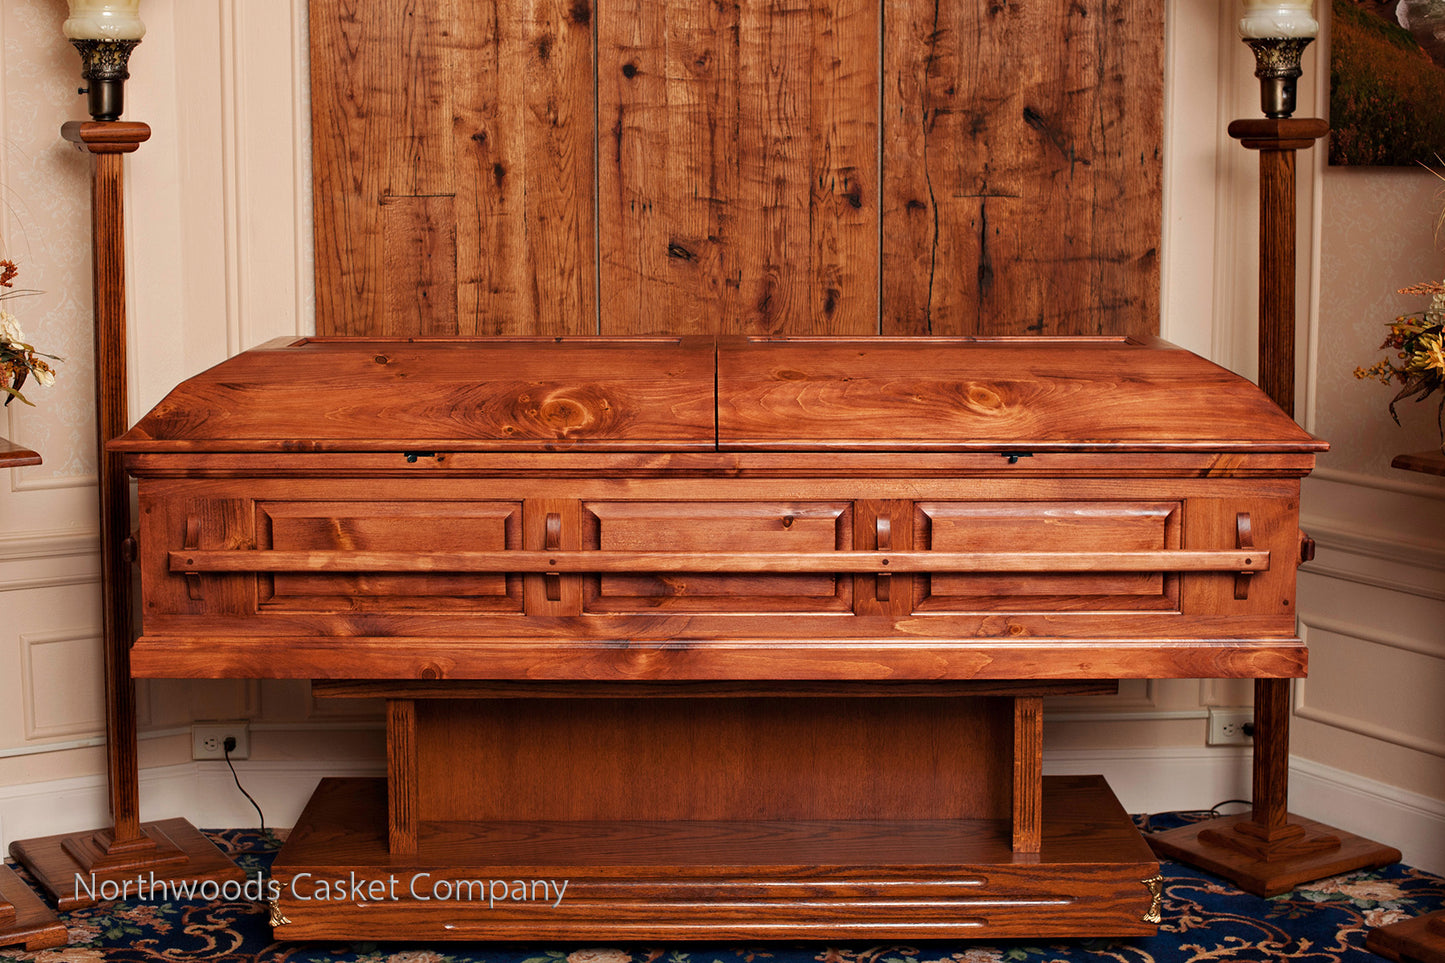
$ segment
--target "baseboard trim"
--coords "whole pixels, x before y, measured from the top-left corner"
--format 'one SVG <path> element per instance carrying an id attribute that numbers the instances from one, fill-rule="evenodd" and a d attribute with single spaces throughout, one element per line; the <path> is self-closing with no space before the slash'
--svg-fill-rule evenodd
<path id="1" fill-rule="evenodd" d="M 139 776 L 142 821 L 182 816 L 198 827 L 254 827 L 258 822 L 256 812 L 237 789 L 226 762 L 198 761 L 142 770 Z M 7 852 L 10 841 L 98 828 L 109 824 L 107 783 L 103 774 L 0 788 L 0 853 Z M 321 777 L 384 776 L 384 766 L 369 761 L 357 762 L 243 760 L 234 764 L 243 787 L 260 803 L 270 827 L 292 826 Z"/>
<path id="2" fill-rule="evenodd" d="M 1047 750 L 1044 768 L 1049 775 L 1103 774 L 1128 812 L 1155 812 L 1206 809 L 1223 800 L 1249 797 L 1251 758 L 1248 748 L 1142 748 Z M 1291 761 L 1290 808 L 1297 813 L 1401 849 L 1408 864 L 1431 872 L 1445 873 L 1445 802 L 1304 759 Z M 140 779 L 143 820 L 183 816 L 199 827 L 256 826 L 256 813 L 238 791 L 225 762 L 203 761 L 142 770 Z M 105 776 L 95 775 L 0 788 L 0 848 L 14 840 L 96 828 L 108 824 Z M 383 767 L 370 761 L 243 760 L 235 765 L 243 785 L 264 809 L 269 827 L 292 826 L 320 778 L 336 776 L 383 776 Z"/>
<path id="3" fill-rule="evenodd" d="M 1292 811 L 1400 849 L 1405 863 L 1431 873 L 1445 874 L 1445 801 L 1415 793 L 1313 761 L 1296 757 L 1291 760 L 1290 807 Z"/>

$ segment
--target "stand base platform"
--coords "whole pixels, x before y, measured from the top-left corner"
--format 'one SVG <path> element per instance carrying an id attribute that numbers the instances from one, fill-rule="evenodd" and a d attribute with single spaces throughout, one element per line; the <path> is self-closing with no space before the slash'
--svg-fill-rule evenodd
<path id="1" fill-rule="evenodd" d="M 1366 947 L 1369 951 L 1398 963 L 1445 963 L 1445 910 L 1372 930 L 1367 936 Z"/>
<path id="2" fill-rule="evenodd" d="M 1192 865 L 1226 879 L 1245 891 L 1266 898 L 1289 892 L 1302 883 L 1367 868 L 1379 867 L 1400 861 L 1399 850 L 1294 814 L 1288 814 L 1287 823 L 1303 829 L 1303 835 L 1292 851 L 1287 848 L 1268 859 L 1255 858 L 1237 849 L 1200 838 L 1201 834 L 1223 835 L 1235 832 L 1235 825 L 1251 822 L 1250 815 L 1221 817 L 1148 836 L 1148 844 L 1158 856 Z M 1311 841 L 1322 837 L 1338 838 L 1338 844 L 1319 851 L 1304 851 Z"/>
<path id="3" fill-rule="evenodd" d="M 164 858 L 149 861 L 141 854 L 118 865 L 105 866 L 83 861 L 74 854 L 96 852 L 95 833 L 69 833 L 12 842 L 10 855 L 24 866 L 62 912 L 90 906 L 114 888 L 105 884 L 130 885 L 133 896 L 140 878 L 152 889 L 161 884 L 215 881 L 244 880 L 244 873 L 209 840 L 183 817 L 142 824 L 142 832 L 156 843 L 156 849 Z"/>
<path id="4" fill-rule="evenodd" d="M 0 866 L 0 919 L 0 947 L 22 944 L 25 950 L 32 951 L 64 945 L 68 940 L 68 931 L 56 916 L 13 870 L 5 866 Z"/>
<path id="5" fill-rule="evenodd" d="M 1096 777 L 1054 777 L 1044 781 L 1042 852 L 1036 856 L 1013 854 L 1006 820 L 800 820 L 628 822 L 422 822 L 416 855 L 391 855 L 387 847 L 386 782 L 382 779 L 323 779 L 273 865 L 272 923 L 278 940 L 350 938 L 374 940 L 972 938 L 1152 935 L 1158 921 L 1158 864 L 1103 780 Z"/>

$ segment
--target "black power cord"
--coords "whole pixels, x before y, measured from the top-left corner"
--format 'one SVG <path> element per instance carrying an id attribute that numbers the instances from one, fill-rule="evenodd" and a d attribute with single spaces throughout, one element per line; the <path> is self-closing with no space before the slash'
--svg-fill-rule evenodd
<path id="1" fill-rule="evenodd" d="M 1162 816 L 1176 817 L 1191 822 L 1226 815 L 1219 811 L 1227 806 L 1234 805 L 1252 806 L 1252 801 L 1247 799 L 1229 799 L 1218 803 L 1206 810 L 1192 810 L 1168 811 L 1144 815 L 1144 825 L 1142 831 L 1146 833 L 1158 832 L 1152 826 L 1153 819 Z"/>
<path id="2" fill-rule="evenodd" d="M 266 829 L 264 815 L 259 805 L 240 783 L 238 775 L 231 761 L 230 754 L 236 747 L 236 739 L 232 736 L 225 736 L 222 745 L 225 759 L 238 789 L 247 799 L 257 811 L 260 822 L 260 832 L 266 834 Z"/>

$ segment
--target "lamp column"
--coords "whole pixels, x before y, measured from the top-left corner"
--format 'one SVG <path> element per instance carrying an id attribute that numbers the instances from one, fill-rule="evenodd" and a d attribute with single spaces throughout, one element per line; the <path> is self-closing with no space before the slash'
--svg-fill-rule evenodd
<path id="1" fill-rule="evenodd" d="M 1294 416 L 1296 241 L 1296 156 L 1328 133 L 1328 123 L 1319 119 L 1293 119 L 1301 54 L 1318 32 L 1311 0 L 1244 0 L 1240 34 L 1254 52 L 1264 118 L 1234 121 L 1227 131 L 1247 149 L 1259 151 L 1260 187 L 1259 276 L 1259 385 L 1287 414 Z M 1285 893 L 1302 883 L 1327 876 L 1399 861 L 1399 851 L 1288 812 L 1290 681 L 1282 679 L 1260 679 L 1255 681 L 1255 720 L 1252 809 L 1248 815 L 1214 819 L 1150 837 L 1150 846 L 1161 856 L 1195 865 L 1228 879 L 1246 891 L 1266 897 Z M 1301 562 L 1313 556 L 1313 542 L 1302 538 Z"/>
<path id="2" fill-rule="evenodd" d="M 134 554 L 129 521 L 129 483 L 118 459 L 106 450 L 107 443 L 127 429 L 125 274 L 123 189 L 124 159 L 150 137 L 149 126 L 120 120 L 128 57 L 145 32 L 138 15 L 139 0 L 72 0 L 64 32 L 80 52 L 94 120 L 64 124 L 61 136 L 92 156 L 93 272 L 103 659 L 105 676 L 107 771 L 112 825 L 93 831 L 12 842 L 10 850 L 63 911 L 93 904 L 101 882 L 133 878 L 143 871 L 157 882 L 243 879 L 241 871 L 184 818 L 142 825 L 139 815 L 136 704 L 129 655 L 134 636 L 130 564 Z"/>

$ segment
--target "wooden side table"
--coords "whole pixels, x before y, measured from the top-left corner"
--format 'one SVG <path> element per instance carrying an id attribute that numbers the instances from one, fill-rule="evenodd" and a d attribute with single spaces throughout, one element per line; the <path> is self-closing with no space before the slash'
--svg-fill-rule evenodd
<path id="1" fill-rule="evenodd" d="M 1372 930 L 1367 937 L 1366 947 L 1372 952 L 1395 961 L 1417 961 L 1421 963 L 1445 963 L 1445 911 L 1440 911 Z M 1445 477 L 1445 453 L 1435 450 L 1397 455 L 1392 462 L 1393 468 Z"/>
<path id="2" fill-rule="evenodd" d="M 57 917 L 14 871 L 0 864 L 0 946 L 22 944 L 28 952 L 63 945 L 69 940 L 67 930 Z M 41 457 L 35 452 L 0 437 L 0 468 L 11 468 L 41 464 Z"/>
<path id="3" fill-rule="evenodd" d="M 1392 461 L 1392 467 L 1398 469 L 1418 472 L 1440 476 L 1445 476 L 1445 452 L 1435 450 L 1422 452 L 1397 455 Z"/>

